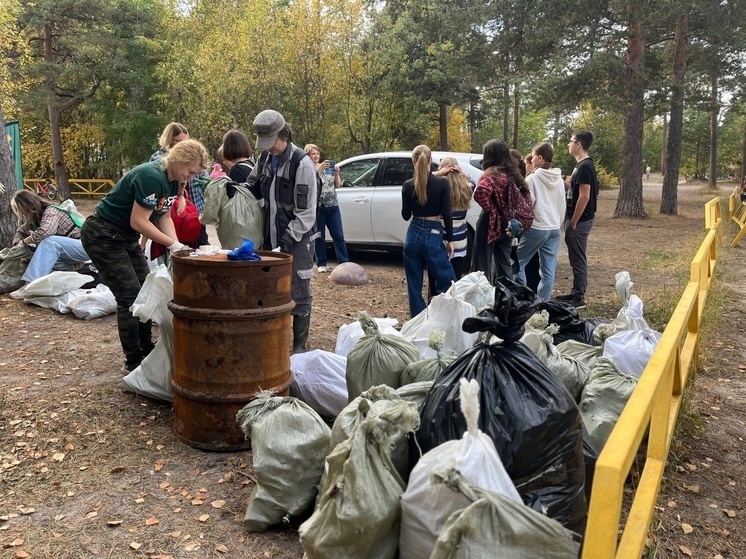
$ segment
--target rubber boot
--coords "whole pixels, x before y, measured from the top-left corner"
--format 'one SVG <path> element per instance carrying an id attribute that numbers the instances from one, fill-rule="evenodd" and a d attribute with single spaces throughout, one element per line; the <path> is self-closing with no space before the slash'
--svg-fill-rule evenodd
<path id="1" fill-rule="evenodd" d="M 311 315 L 310 317 L 310 312 L 303 316 L 293 316 L 293 337 L 292 354 L 302 353 L 307 351 L 306 345 L 309 332 Z"/>

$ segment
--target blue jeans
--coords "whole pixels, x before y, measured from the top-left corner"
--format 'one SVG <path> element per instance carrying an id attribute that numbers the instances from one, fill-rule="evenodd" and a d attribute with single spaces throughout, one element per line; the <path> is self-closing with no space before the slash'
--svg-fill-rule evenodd
<path id="1" fill-rule="evenodd" d="M 422 294 L 424 268 L 428 269 L 435 279 L 435 288 L 438 294 L 445 293 L 456 279 L 444 245 L 444 232 L 440 222 L 413 217 L 408 228 L 404 245 L 404 265 L 411 317 L 416 316 L 426 308 L 426 304 Z"/>
<path id="2" fill-rule="evenodd" d="M 539 253 L 541 279 L 538 286 L 537 293 L 543 300 L 550 300 L 553 287 L 556 264 L 561 233 L 561 229 L 545 230 L 529 229 L 522 234 L 517 250 L 519 269 L 516 280 L 525 285 L 526 281 L 525 268 L 535 253 Z"/>
<path id="3" fill-rule="evenodd" d="M 320 235 L 316 240 L 315 251 L 318 266 L 326 266 L 327 260 L 325 237 L 326 229 L 328 229 L 333 240 L 334 247 L 338 263 L 348 262 L 349 260 L 346 244 L 344 238 L 340 208 L 337 206 L 328 207 L 324 206 L 319 206 L 317 216 L 317 229 Z"/>
<path id="4" fill-rule="evenodd" d="M 44 276 L 56 269 L 63 270 L 70 270 L 74 264 L 84 262 L 89 259 L 80 240 L 58 235 L 53 235 L 43 239 L 38 245 L 22 277 L 23 281 L 30 282 Z"/>

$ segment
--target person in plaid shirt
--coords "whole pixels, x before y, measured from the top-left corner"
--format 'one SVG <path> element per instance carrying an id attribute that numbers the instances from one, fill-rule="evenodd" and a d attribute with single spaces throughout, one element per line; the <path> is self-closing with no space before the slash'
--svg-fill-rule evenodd
<path id="1" fill-rule="evenodd" d="M 29 191 L 21 190 L 14 194 L 10 203 L 11 209 L 19 220 L 19 225 L 13 239 L 13 245 L 25 244 L 35 248 L 33 256 L 21 279 L 27 283 L 17 290 L 10 293 L 10 298 L 23 299 L 28 283 L 45 275 L 56 269 L 73 269 L 74 265 L 85 262 L 89 259 L 80 240 L 80 228 L 73 220 L 68 212 L 51 204 L 51 202 Z"/>

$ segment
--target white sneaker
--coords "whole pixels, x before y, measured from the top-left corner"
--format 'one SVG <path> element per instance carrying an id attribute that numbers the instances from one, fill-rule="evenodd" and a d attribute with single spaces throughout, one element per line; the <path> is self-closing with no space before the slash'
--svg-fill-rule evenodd
<path id="1" fill-rule="evenodd" d="M 327 271 L 325 266 L 319 266 L 318 269 L 318 273 L 326 273 L 326 271 Z"/>
<path id="2" fill-rule="evenodd" d="M 14 291 L 9 293 L 9 297 L 13 299 L 21 300 L 24 299 L 24 296 L 28 286 L 28 283 L 27 283 L 18 289 Z"/>

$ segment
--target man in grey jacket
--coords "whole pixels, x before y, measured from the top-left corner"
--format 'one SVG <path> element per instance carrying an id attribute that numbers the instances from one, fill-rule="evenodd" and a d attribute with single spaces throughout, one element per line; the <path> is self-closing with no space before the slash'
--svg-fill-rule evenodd
<path id="1" fill-rule="evenodd" d="M 247 179 L 252 192 L 258 199 L 264 199 L 265 227 L 263 250 L 278 250 L 293 255 L 291 290 L 291 296 L 295 303 L 293 311 L 293 354 L 305 351 L 310 326 L 312 295 L 309 281 L 313 276 L 313 259 L 316 235 L 316 220 L 318 193 L 317 186 L 317 171 L 312 161 L 302 149 L 292 143 L 292 130 L 278 111 L 266 110 L 257 115 L 252 124 L 257 135 L 256 148 L 265 151 Z"/>

